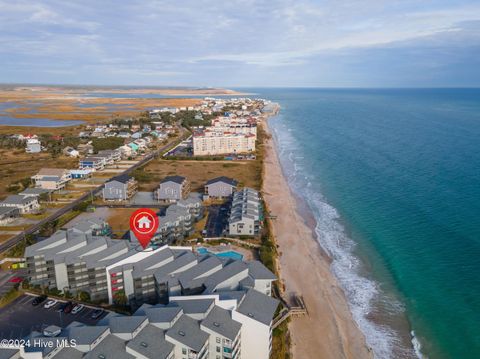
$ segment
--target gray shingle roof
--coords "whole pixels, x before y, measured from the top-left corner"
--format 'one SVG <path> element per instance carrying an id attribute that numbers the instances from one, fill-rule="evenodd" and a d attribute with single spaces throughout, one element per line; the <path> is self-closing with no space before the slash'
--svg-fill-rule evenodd
<path id="1" fill-rule="evenodd" d="M 223 282 L 236 275 L 242 273 L 240 272 L 245 271 L 245 278 L 247 275 L 247 265 L 242 261 L 233 261 L 225 266 L 220 270 L 214 273 L 206 279 L 205 284 L 207 291 L 211 292 L 215 291 L 217 286 Z"/>
<path id="2" fill-rule="evenodd" d="M 168 176 L 164 178 L 160 183 L 173 182 L 180 184 L 182 184 L 186 179 L 185 177 L 179 176 Z"/>
<path id="3" fill-rule="evenodd" d="M 169 306 L 177 306 L 183 309 L 184 314 L 189 314 L 208 313 L 209 309 L 213 307 L 214 303 L 214 299 L 208 298 L 206 299 L 199 299 L 179 300 L 170 302 Z"/>
<path id="4" fill-rule="evenodd" d="M 57 359 L 79 359 L 83 357 L 84 353 L 72 347 L 64 347 L 66 348 L 62 348 L 59 352 L 55 354 L 54 358 Z"/>
<path id="5" fill-rule="evenodd" d="M 147 320 L 147 316 L 119 316 L 110 318 L 109 322 L 109 326 L 112 333 L 131 333 L 134 331 Z"/>
<path id="6" fill-rule="evenodd" d="M 218 177 L 211 179 L 208 181 L 206 183 L 207 186 L 213 183 L 219 182 L 223 182 L 232 186 L 236 186 L 238 182 L 234 179 L 225 176 L 222 176 Z"/>
<path id="7" fill-rule="evenodd" d="M 126 353 L 125 348 L 125 341 L 115 336 L 110 334 L 104 339 L 91 351 L 86 354 L 84 358 L 87 359 L 98 359 L 102 358 L 107 359 L 136 359 L 133 355 Z"/>
<path id="8" fill-rule="evenodd" d="M 144 356 L 150 359 L 166 359 L 170 355 L 174 348 L 174 345 L 166 341 L 163 330 L 160 329 L 152 325 L 147 325 L 134 339 L 128 342 L 127 347 Z"/>
<path id="9" fill-rule="evenodd" d="M 20 195 L 11 195 L 2 201 L 2 203 L 9 204 L 26 204 L 35 200 L 35 199 L 31 197 L 27 197 Z"/>
<path id="10" fill-rule="evenodd" d="M 219 334 L 233 341 L 237 336 L 240 331 L 241 327 L 240 323 L 232 319 L 230 313 L 226 310 L 217 306 L 215 306 L 201 323 L 201 325 L 209 329 L 214 332 Z"/>
<path id="11" fill-rule="evenodd" d="M 274 314 L 278 306 L 279 302 L 278 300 L 266 295 L 259 292 L 253 289 L 249 289 L 247 293 L 237 309 L 237 311 L 266 325 L 270 325 Z"/>
<path id="12" fill-rule="evenodd" d="M 209 335 L 200 329 L 199 322 L 185 315 L 177 321 L 173 327 L 166 332 L 166 336 L 167 336 L 179 342 L 195 351 L 199 352 L 205 344 L 208 339 Z"/>
<path id="13" fill-rule="evenodd" d="M 249 274 L 253 279 L 260 280 L 275 280 L 277 279 L 275 275 L 260 262 L 258 261 L 252 261 L 247 263 L 247 265 L 249 270 Z"/>
<path id="14" fill-rule="evenodd" d="M 184 312 L 181 307 L 171 307 L 154 307 L 145 309 L 145 313 L 144 315 L 148 317 L 150 323 L 156 324 L 165 323 L 171 323 L 179 314 Z"/>
<path id="15" fill-rule="evenodd" d="M 76 339 L 76 344 L 81 345 L 90 345 L 99 337 L 104 333 L 109 330 L 109 326 L 77 326 L 69 329 L 68 334 L 70 339 Z"/>

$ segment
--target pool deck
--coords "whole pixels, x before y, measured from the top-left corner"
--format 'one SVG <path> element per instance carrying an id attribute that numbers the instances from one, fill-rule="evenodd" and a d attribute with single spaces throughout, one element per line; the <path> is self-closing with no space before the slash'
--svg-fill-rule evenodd
<path id="1" fill-rule="evenodd" d="M 238 246 L 232 245 L 222 245 L 210 246 L 203 244 L 195 248 L 197 250 L 201 248 L 204 248 L 213 254 L 219 254 L 223 252 L 233 251 L 243 255 L 243 260 L 246 261 L 250 261 L 256 259 L 256 256 L 252 250 L 249 250 Z"/>

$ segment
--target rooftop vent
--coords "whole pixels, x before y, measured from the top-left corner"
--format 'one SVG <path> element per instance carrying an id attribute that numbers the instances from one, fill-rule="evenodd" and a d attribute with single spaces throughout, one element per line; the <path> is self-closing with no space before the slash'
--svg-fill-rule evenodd
<path id="1" fill-rule="evenodd" d="M 185 336 L 185 332 L 183 331 L 178 331 L 178 334 L 181 336 Z"/>
<path id="2" fill-rule="evenodd" d="M 99 354 L 98 357 L 100 359 L 106 359 L 106 356 L 103 354 Z"/>
<path id="3" fill-rule="evenodd" d="M 213 322 L 213 324 L 215 327 L 219 327 L 221 325 L 219 323 L 215 322 Z"/>
<path id="4" fill-rule="evenodd" d="M 254 314 L 250 312 L 248 314 L 249 317 L 253 318 L 254 316 Z"/>
<path id="5" fill-rule="evenodd" d="M 148 348 L 148 344 L 145 342 L 141 342 L 140 344 L 141 346 L 146 348 L 147 346 Z"/>

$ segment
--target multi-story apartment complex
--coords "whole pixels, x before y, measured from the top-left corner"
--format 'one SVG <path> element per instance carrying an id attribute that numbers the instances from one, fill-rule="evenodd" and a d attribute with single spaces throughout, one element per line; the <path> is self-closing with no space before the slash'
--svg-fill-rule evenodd
<path id="1" fill-rule="evenodd" d="M 262 211 L 261 204 L 258 192 L 250 188 L 243 188 L 234 193 L 232 202 L 231 211 L 229 219 L 229 235 L 247 235 L 252 236 L 258 234 Z"/>
<path id="2" fill-rule="evenodd" d="M 47 337 L 36 331 L 32 332 L 26 339 L 40 344 L 35 346 L 10 349 L 0 349 L 2 357 L 17 358 L 50 358 L 54 359 L 71 358 L 95 358 L 106 359 L 110 358 L 181 359 L 269 359 L 271 347 L 271 326 L 278 301 L 253 289 L 241 292 L 229 291 L 212 295 L 200 296 L 172 297 L 168 305 L 142 305 L 132 316 L 110 313 L 95 326 L 89 326 L 75 321 L 61 330 L 57 337 Z M 62 345 L 66 342 L 75 343 L 75 347 Z"/>
<path id="3" fill-rule="evenodd" d="M 235 118 L 227 117 L 219 117 L 212 120 L 210 129 L 220 132 L 228 132 L 240 134 L 248 134 L 257 135 L 257 126 L 256 119 L 249 117 L 248 118 L 242 117 Z"/>
<path id="4" fill-rule="evenodd" d="M 92 299 L 103 300 L 113 303 L 120 294 L 134 307 L 146 302 L 158 302 L 167 303 L 170 297 L 180 295 L 197 295 L 212 294 L 224 291 L 254 289 L 266 295 L 271 295 L 271 283 L 277 278 L 258 261 L 247 262 L 231 259 L 222 259 L 212 254 L 198 255 L 188 247 L 154 247 L 141 251 L 137 242 L 124 240 L 112 240 L 103 234 L 108 234 L 108 226 L 103 222 L 86 221 L 66 231 L 58 231 L 51 237 L 26 248 L 25 253 L 28 277 L 31 283 L 74 293 L 82 291 L 89 293 Z"/>
<path id="5" fill-rule="evenodd" d="M 256 135 L 249 133 L 245 134 L 241 133 L 234 133 L 230 131 L 216 131 L 208 129 L 201 131 L 196 131 L 192 137 L 193 147 L 193 152 L 194 156 L 216 155 L 227 154 L 250 153 L 255 151 Z"/>

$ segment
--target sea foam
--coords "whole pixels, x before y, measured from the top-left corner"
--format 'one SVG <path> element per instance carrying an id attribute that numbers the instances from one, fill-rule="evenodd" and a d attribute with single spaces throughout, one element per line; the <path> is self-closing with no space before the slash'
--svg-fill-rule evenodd
<path id="1" fill-rule="evenodd" d="M 389 312 L 400 312 L 404 310 L 403 305 L 398 301 L 382 292 L 377 282 L 362 275 L 363 269 L 362 261 L 354 254 L 356 243 L 346 235 L 345 230 L 341 223 L 339 214 L 312 185 L 316 178 L 308 174 L 308 166 L 304 166 L 302 162 L 305 158 L 297 147 L 293 132 L 280 122 L 276 122 L 275 126 L 271 126 L 284 173 L 291 188 L 300 198 L 306 202 L 311 210 L 316 221 L 315 233 L 321 247 L 332 259 L 331 270 L 341 286 L 347 299 L 353 318 L 364 335 L 368 346 L 372 349 L 375 358 L 387 359 L 400 357 L 409 358 L 415 357 L 423 358 L 420 350 L 421 346 L 417 338 L 413 336 L 412 343 L 415 349 L 402 347 L 398 333 L 391 327 L 373 322 L 369 317 L 374 308 L 375 302 L 381 300 L 388 301 Z"/>

